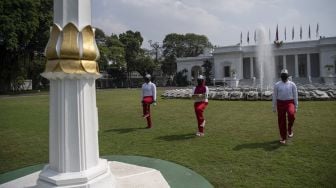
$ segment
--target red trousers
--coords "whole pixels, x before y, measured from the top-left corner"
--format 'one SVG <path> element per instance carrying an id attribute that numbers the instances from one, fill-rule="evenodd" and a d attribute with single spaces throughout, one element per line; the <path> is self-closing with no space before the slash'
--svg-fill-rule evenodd
<path id="1" fill-rule="evenodd" d="M 287 113 L 288 123 L 288 133 L 291 133 L 292 131 L 293 124 L 295 119 L 295 109 L 294 100 L 277 100 L 277 104 L 278 120 L 278 124 L 280 135 L 283 140 L 286 140 L 287 136 L 287 124 L 286 115 Z"/>
<path id="2" fill-rule="evenodd" d="M 145 96 L 143 99 L 142 103 L 143 107 L 143 116 L 146 117 L 147 122 L 147 126 L 148 128 L 152 127 L 151 117 L 150 112 L 150 103 L 151 105 L 153 101 L 153 97 L 151 96 Z"/>
<path id="3" fill-rule="evenodd" d="M 204 125 L 205 125 L 203 113 L 208 104 L 208 102 L 195 102 L 194 105 L 195 114 L 197 119 L 198 124 L 198 128 L 199 132 L 204 133 Z"/>

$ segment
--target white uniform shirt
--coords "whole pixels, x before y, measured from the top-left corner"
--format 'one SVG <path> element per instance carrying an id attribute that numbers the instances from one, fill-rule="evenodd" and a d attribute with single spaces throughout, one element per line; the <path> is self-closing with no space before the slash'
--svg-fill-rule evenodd
<path id="1" fill-rule="evenodd" d="M 150 81 L 149 83 L 144 83 L 142 86 L 142 98 L 148 96 L 152 96 L 154 101 L 156 101 L 156 85 Z"/>
<path id="2" fill-rule="evenodd" d="M 195 99 L 195 102 L 208 102 L 208 100 L 209 90 L 207 86 L 205 86 L 206 90 L 205 95 L 205 99 Z M 196 87 L 194 87 L 192 92 L 194 95 Z"/>
<path id="3" fill-rule="evenodd" d="M 294 104 L 296 109 L 298 108 L 298 95 L 297 88 L 294 82 L 288 80 L 287 82 L 279 81 L 274 85 L 273 94 L 273 109 L 275 108 L 277 100 L 294 100 Z"/>

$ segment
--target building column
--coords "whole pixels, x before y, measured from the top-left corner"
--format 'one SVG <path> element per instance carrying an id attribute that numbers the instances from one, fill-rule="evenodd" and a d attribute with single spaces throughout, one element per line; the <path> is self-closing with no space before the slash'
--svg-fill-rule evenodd
<path id="1" fill-rule="evenodd" d="M 189 65 L 187 68 L 184 69 L 187 69 L 188 73 L 187 71 L 187 80 L 191 82 L 191 69 Z M 182 70 L 183 70 L 183 69 L 182 68 Z"/>
<path id="2" fill-rule="evenodd" d="M 99 52 L 95 41 L 94 30 L 91 26 L 91 0 L 54 0 L 54 23 L 51 29 L 49 41 L 46 47 L 46 54 L 47 61 L 45 70 L 41 75 L 50 80 L 49 113 L 49 164 L 44 167 L 39 176 L 36 188 L 66 187 L 79 188 L 85 187 L 98 188 L 116 187 L 116 179 L 112 174 L 106 159 L 99 158 L 98 133 L 98 115 L 96 101 L 96 91 L 95 80 L 100 77 L 96 60 L 99 56 Z"/>
<path id="3" fill-rule="evenodd" d="M 254 77 L 253 70 L 253 57 L 250 57 L 250 77 L 253 78 Z"/>
<path id="4" fill-rule="evenodd" d="M 308 52 L 307 57 L 307 78 L 310 78 L 311 74 L 311 64 L 310 55 Z"/>
<path id="5" fill-rule="evenodd" d="M 283 55 L 283 69 L 286 69 L 286 55 Z"/>
<path id="6" fill-rule="evenodd" d="M 295 77 L 298 78 L 299 76 L 299 71 L 298 58 L 298 54 L 295 54 Z"/>

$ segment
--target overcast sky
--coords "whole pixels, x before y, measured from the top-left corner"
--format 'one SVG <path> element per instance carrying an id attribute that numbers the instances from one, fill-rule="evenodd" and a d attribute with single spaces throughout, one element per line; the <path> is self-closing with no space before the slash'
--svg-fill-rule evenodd
<path id="1" fill-rule="evenodd" d="M 323 36 L 336 36 L 336 0 L 92 0 L 92 25 L 101 29 L 108 35 L 113 34 L 119 34 L 128 30 L 139 31 L 144 39 L 143 46 L 148 48 L 148 40 L 162 42 L 165 36 L 170 33 L 177 33 L 181 34 L 190 33 L 202 34 L 207 36 L 212 44 L 219 46 L 236 45 L 240 40 L 240 33 L 243 32 L 243 43 L 246 44 L 246 37 L 248 30 L 250 34 L 250 44 L 254 44 L 253 37 L 254 31 L 262 25 L 268 30 L 270 27 L 272 40 L 275 36 L 276 25 L 279 24 L 279 38 L 284 41 L 284 32 L 285 26 L 287 31 L 287 41 L 291 41 L 291 32 L 293 25 L 295 32 L 295 40 L 299 40 L 299 34 L 300 26 L 302 25 L 304 41 L 308 39 L 308 28 L 310 23 L 311 28 L 312 38 L 315 39 L 316 26 L 319 22 L 319 33 Z"/>

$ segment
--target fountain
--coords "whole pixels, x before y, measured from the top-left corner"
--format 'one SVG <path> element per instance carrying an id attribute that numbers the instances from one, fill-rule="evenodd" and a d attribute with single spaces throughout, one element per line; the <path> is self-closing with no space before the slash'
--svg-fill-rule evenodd
<path id="1" fill-rule="evenodd" d="M 260 28 L 257 32 L 258 37 L 257 46 L 257 69 L 259 73 L 260 86 L 261 98 L 266 100 L 270 100 L 272 96 L 272 92 L 270 91 L 273 87 L 275 79 L 274 58 L 272 48 L 272 44 L 267 41 L 266 32 L 264 27 L 260 27 Z"/>

